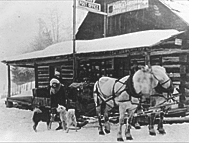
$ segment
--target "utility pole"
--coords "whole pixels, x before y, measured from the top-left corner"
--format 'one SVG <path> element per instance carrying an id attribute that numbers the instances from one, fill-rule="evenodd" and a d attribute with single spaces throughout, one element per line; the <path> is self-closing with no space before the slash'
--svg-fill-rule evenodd
<path id="1" fill-rule="evenodd" d="M 76 58 L 76 0 L 74 0 L 73 5 L 73 81 L 75 81 L 77 75 L 77 71 Z"/>
<path id="2" fill-rule="evenodd" d="M 107 20 L 107 15 L 104 15 L 104 37 L 107 37 L 107 24 L 108 18 Z M 104 12 L 107 13 L 107 9 L 106 11 L 107 7 L 106 0 L 104 0 L 104 6 L 103 4 L 104 10 Z"/>

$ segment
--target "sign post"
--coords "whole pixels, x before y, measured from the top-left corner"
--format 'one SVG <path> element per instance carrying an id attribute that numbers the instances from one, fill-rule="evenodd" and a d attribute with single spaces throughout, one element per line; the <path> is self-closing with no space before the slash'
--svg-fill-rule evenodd
<path id="1" fill-rule="evenodd" d="M 74 0 L 73 7 L 73 81 L 75 81 L 77 75 L 77 71 L 76 58 L 76 0 Z"/>

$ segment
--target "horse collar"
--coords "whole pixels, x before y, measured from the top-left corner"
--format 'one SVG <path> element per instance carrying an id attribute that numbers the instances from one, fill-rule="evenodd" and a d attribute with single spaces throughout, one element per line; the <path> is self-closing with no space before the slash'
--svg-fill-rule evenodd
<path id="1" fill-rule="evenodd" d="M 133 87 L 134 84 L 132 80 L 133 76 L 133 74 L 131 74 L 127 80 L 126 83 L 126 88 L 125 89 L 126 91 L 130 96 L 131 99 L 131 96 L 137 98 L 141 98 L 141 94 L 139 93 L 140 94 L 136 93 L 134 86 Z"/>

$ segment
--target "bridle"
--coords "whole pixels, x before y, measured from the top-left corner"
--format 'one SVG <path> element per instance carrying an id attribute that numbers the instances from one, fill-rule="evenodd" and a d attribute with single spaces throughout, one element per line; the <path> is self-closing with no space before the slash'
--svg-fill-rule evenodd
<path id="1" fill-rule="evenodd" d="M 165 93 L 170 93 L 170 91 L 171 91 L 173 87 L 172 82 L 173 81 L 169 78 L 165 81 L 161 83 L 160 82 L 160 81 L 152 71 L 150 73 L 152 74 L 154 78 L 158 81 L 158 85 L 154 88 L 158 93 L 167 92 Z M 170 86 L 168 88 L 164 88 L 163 85 L 165 85 L 167 83 L 170 82 Z"/>
<path id="2" fill-rule="evenodd" d="M 157 78 L 153 72 L 150 73 L 154 76 L 154 77 L 159 83 L 161 86 L 165 84 L 170 81 L 171 83 L 171 79 L 169 78 L 167 79 L 169 80 L 167 80 L 162 83 L 161 84 L 158 78 Z M 163 86 L 163 88 L 164 88 L 164 87 Z"/>

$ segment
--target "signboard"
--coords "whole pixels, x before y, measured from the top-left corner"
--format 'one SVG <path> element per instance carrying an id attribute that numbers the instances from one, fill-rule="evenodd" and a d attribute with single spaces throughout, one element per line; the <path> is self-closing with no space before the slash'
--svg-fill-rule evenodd
<path id="1" fill-rule="evenodd" d="M 123 0 L 119 1 L 108 4 L 108 14 L 107 12 L 108 16 L 111 16 L 119 14 L 126 12 L 137 10 L 147 8 L 149 7 L 149 0 Z"/>
<path id="2" fill-rule="evenodd" d="M 94 0 L 85 0 L 85 1 L 93 3 L 96 1 Z"/>
<path id="3" fill-rule="evenodd" d="M 78 6 L 86 8 L 90 10 L 102 11 L 101 10 L 101 5 L 93 2 L 95 1 L 93 0 L 79 0 L 78 2 Z"/>
<path id="4" fill-rule="evenodd" d="M 177 39 L 176 37 L 175 41 L 175 45 L 182 45 L 182 39 Z"/>

